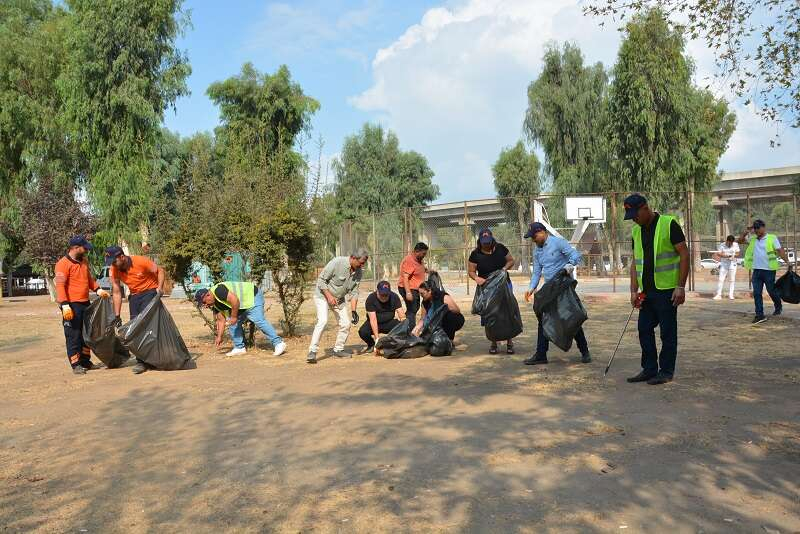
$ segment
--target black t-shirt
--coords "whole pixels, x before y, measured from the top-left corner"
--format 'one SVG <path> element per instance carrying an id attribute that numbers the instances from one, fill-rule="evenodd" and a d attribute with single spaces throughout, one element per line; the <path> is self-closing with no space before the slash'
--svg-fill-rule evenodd
<path id="1" fill-rule="evenodd" d="M 379 325 L 387 323 L 393 319 L 394 319 L 396 310 L 402 307 L 402 306 L 399 296 L 393 292 L 390 293 L 390 298 L 385 302 L 381 302 L 374 291 L 366 298 L 365 307 L 367 312 L 375 312 L 377 319 Z"/>
<path id="2" fill-rule="evenodd" d="M 469 257 L 469 262 L 473 263 L 477 265 L 477 273 L 479 277 L 486 278 L 492 273 L 504 267 L 506 263 L 506 257 L 510 252 L 502 243 L 496 243 L 492 254 L 484 254 L 479 248 L 472 251 Z"/>
<path id="3" fill-rule="evenodd" d="M 227 287 L 223 285 L 219 285 L 214 291 L 214 293 L 219 300 L 226 301 L 229 291 Z M 227 312 L 231 310 L 230 306 L 222 303 L 215 299 L 214 305 L 212 309 L 216 313 L 223 312 Z M 258 294 L 258 287 L 254 287 L 254 295 Z"/>
<path id="4" fill-rule="evenodd" d="M 660 215 L 656 213 L 654 219 L 648 227 L 641 227 L 642 245 L 644 257 L 642 284 L 644 287 L 639 289 L 647 293 L 657 291 L 654 280 L 654 245 L 653 245 L 656 228 Z M 677 221 L 673 220 L 670 226 L 670 241 L 674 246 L 686 240 L 682 229 Z"/>

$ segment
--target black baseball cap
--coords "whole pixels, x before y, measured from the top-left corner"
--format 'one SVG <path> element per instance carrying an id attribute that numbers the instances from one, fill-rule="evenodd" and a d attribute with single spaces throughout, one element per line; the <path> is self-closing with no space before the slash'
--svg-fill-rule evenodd
<path id="1" fill-rule="evenodd" d="M 535 234 L 541 231 L 547 231 L 546 227 L 541 223 L 535 222 L 530 224 L 527 232 L 524 236 L 524 238 L 530 238 L 535 236 Z"/>
<path id="2" fill-rule="evenodd" d="M 479 236 L 479 243 L 486 245 L 490 244 L 494 242 L 493 234 L 489 228 L 485 228 L 480 231 Z"/>
<path id="3" fill-rule="evenodd" d="M 195 299 L 197 305 L 199 306 L 203 304 L 203 300 L 205 296 L 209 293 L 209 289 L 201 288 L 194 293 L 194 301 Z"/>
<path id="4" fill-rule="evenodd" d="M 625 213 L 624 220 L 629 220 L 634 218 L 637 214 L 639 209 L 643 206 L 647 205 L 647 199 L 639 194 L 632 194 L 625 199 L 624 202 Z"/>
<path id="5" fill-rule="evenodd" d="M 380 281 L 377 285 L 377 290 L 380 294 L 385 295 L 390 293 L 391 291 L 391 287 L 389 282 L 387 281 Z"/>
<path id="6" fill-rule="evenodd" d="M 70 238 L 69 243 L 69 247 L 77 246 L 81 246 L 89 250 L 93 250 L 93 247 L 89 241 L 82 235 L 78 235 Z"/>
<path id="7" fill-rule="evenodd" d="M 757 220 L 753 221 L 753 229 L 757 229 L 763 227 L 767 226 L 766 225 L 764 221 L 760 219 L 755 219 Z"/>

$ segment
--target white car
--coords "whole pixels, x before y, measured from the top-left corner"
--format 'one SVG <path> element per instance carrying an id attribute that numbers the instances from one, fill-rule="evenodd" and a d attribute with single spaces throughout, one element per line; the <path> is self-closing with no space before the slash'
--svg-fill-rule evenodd
<path id="1" fill-rule="evenodd" d="M 711 270 L 713 271 L 718 269 L 720 265 L 720 262 L 712 258 L 708 258 L 700 260 L 700 265 L 701 269 L 706 270 Z"/>
<path id="2" fill-rule="evenodd" d="M 34 278 L 27 281 L 25 285 L 27 289 L 32 290 L 42 290 L 46 288 L 46 280 L 39 278 Z"/>

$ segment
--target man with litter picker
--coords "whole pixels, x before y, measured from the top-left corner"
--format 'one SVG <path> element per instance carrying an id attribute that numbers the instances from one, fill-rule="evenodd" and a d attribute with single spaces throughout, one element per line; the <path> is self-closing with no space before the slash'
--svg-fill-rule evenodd
<path id="1" fill-rule="evenodd" d="M 791 268 L 786 251 L 782 247 L 776 235 L 767 232 L 766 223 L 762 220 L 758 219 L 753 222 L 752 227 L 745 230 L 740 237 L 739 242 L 747 246 L 744 258 L 744 266 L 747 270 L 752 271 L 752 284 L 755 313 L 753 324 L 759 324 L 766 321 L 763 304 L 763 290 L 765 286 L 773 302 L 774 307 L 773 316 L 779 316 L 782 312 L 782 302 L 778 291 L 775 285 L 776 272 L 780 269 L 779 256 Z"/>
<path id="2" fill-rule="evenodd" d="M 635 307 L 641 302 L 638 322 L 639 338 L 642 352 L 640 373 L 627 379 L 628 383 L 645 382 L 653 386 L 669 382 L 673 379 L 677 354 L 677 308 L 685 302 L 685 286 L 689 271 L 689 253 L 684 233 L 675 217 L 660 214 L 651 210 L 644 196 L 635 193 L 624 200 L 625 220 L 633 220 L 632 239 L 634 258 L 631 264 L 630 277 L 631 305 Z M 657 350 L 655 335 L 656 325 L 660 330 L 662 345 L 660 356 Z M 644 292 L 644 301 L 640 301 L 640 292 Z"/>
<path id="3" fill-rule="evenodd" d="M 529 289 L 525 294 L 525 300 L 529 301 L 536 290 L 542 277 L 547 282 L 562 270 L 571 275 L 581 259 L 581 255 L 567 240 L 550 234 L 542 223 L 535 222 L 530 224 L 524 238 L 533 238 L 536 245 L 533 256 L 534 269 L 532 275 Z M 523 361 L 527 365 L 548 364 L 547 354 L 549 347 L 549 341 L 545 335 L 541 320 L 538 325 L 536 352 L 529 358 Z M 591 357 L 584 331 L 581 326 L 576 333 L 574 338 L 582 356 L 581 363 L 591 363 Z"/>

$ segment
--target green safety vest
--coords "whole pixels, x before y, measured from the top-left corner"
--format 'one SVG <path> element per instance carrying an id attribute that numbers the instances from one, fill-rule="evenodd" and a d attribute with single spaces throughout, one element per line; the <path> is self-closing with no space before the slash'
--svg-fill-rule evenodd
<path id="1" fill-rule="evenodd" d="M 221 285 L 225 287 L 236 295 L 240 302 L 240 310 L 245 310 L 253 307 L 255 303 L 255 285 L 251 282 L 233 282 L 228 281 L 214 285 L 210 290 L 216 301 L 230 307 L 230 303 L 222 300 L 217 297 L 215 290 Z M 222 310 L 223 315 L 228 316 L 231 310 Z"/>
<path id="2" fill-rule="evenodd" d="M 765 236 L 766 242 L 766 252 L 769 264 L 769 269 L 775 271 L 779 270 L 780 266 L 775 246 L 776 236 L 773 234 L 768 234 Z M 755 245 L 759 238 L 755 238 L 750 240 L 744 259 L 744 267 L 749 270 L 752 270 Z"/>
<path id="3" fill-rule="evenodd" d="M 660 290 L 667 290 L 677 287 L 679 280 L 679 271 L 680 257 L 670 240 L 670 226 L 675 217 L 660 215 L 657 224 L 654 237 L 654 280 L 656 288 Z M 640 290 L 644 288 L 642 278 L 643 274 L 644 256 L 641 233 L 641 227 L 635 223 L 632 230 L 632 236 L 634 244 L 634 263 Z"/>

